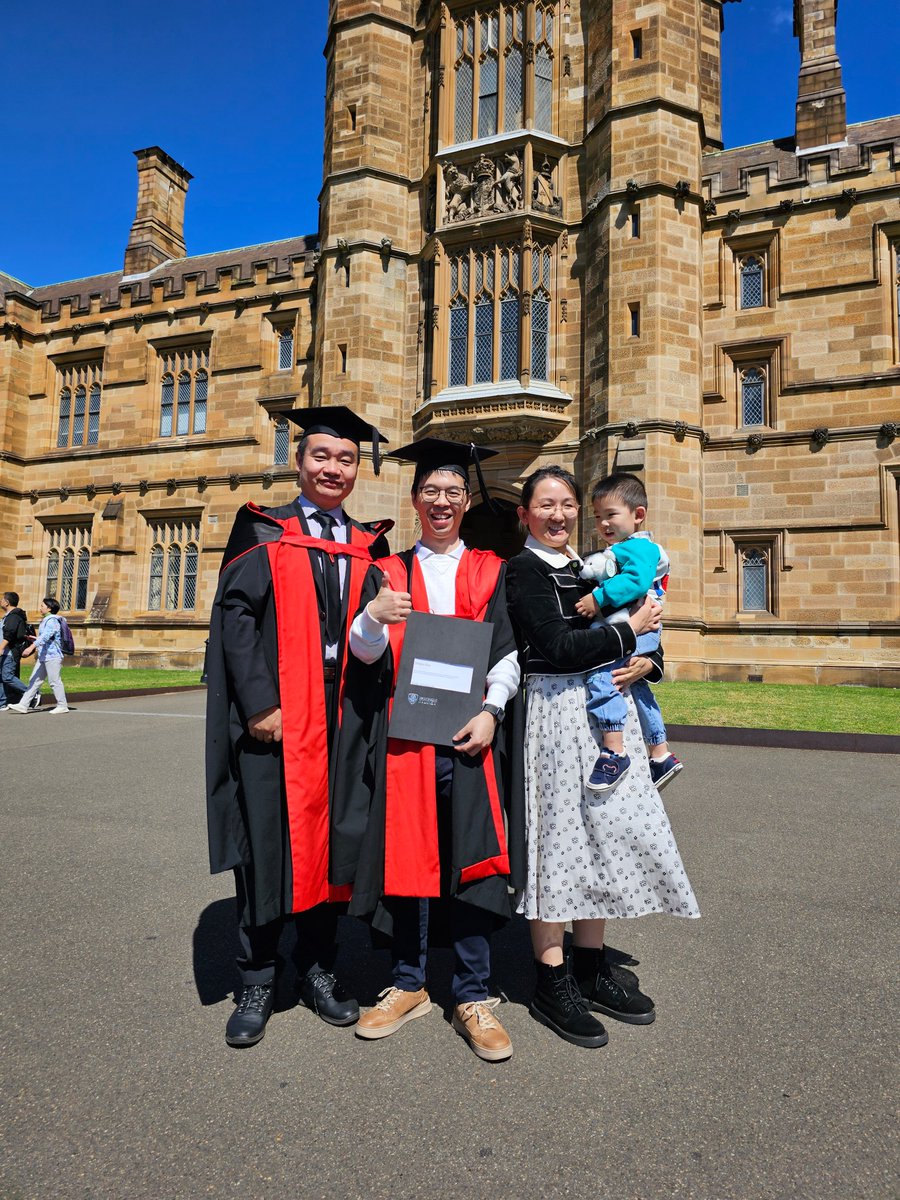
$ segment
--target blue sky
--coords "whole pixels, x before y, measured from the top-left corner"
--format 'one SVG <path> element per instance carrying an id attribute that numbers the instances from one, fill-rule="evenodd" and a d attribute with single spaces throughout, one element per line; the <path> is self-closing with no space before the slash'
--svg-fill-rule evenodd
<path id="1" fill-rule="evenodd" d="M 229 0 L 161 0 L 150 6 L 131 0 L 44 0 L 43 5 L 7 5 L 3 34 L 5 101 L 0 110 L 0 143 L 4 151 L 3 186 L 0 190 L 0 269 L 35 285 L 120 269 L 137 193 L 134 149 L 157 144 L 192 171 L 186 222 L 188 252 L 196 254 L 316 231 L 321 168 L 327 0 L 297 0 L 271 8 Z M 799 56 L 791 25 L 792 0 L 745 0 L 726 6 L 723 99 L 726 145 L 738 145 L 792 134 Z M 838 43 L 851 123 L 900 112 L 897 65 L 900 60 L 900 27 L 896 0 L 840 0 Z"/>

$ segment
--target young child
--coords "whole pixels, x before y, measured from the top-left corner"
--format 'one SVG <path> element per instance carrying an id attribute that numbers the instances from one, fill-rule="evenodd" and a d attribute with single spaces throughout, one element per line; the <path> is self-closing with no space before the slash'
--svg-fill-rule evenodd
<path id="1" fill-rule="evenodd" d="M 639 478 L 621 471 L 598 481 L 592 490 L 592 504 L 598 530 L 609 549 L 587 558 L 581 577 L 598 580 L 598 586 L 575 605 L 581 615 L 595 618 L 595 623 L 628 619 L 627 607 L 651 593 L 662 603 L 668 580 L 669 562 L 664 550 L 641 529 L 647 513 L 647 494 Z M 586 786 L 596 793 L 608 793 L 622 781 L 632 762 L 624 751 L 623 732 L 627 715 L 626 701 L 612 683 L 611 672 L 624 665 L 623 659 L 588 674 L 588 713 L 601 729 L 603 746 Z M 659 705 L 645 679 L 630 684 L 645 742 L 649 748 L 651 778 L 659 790 L 684 767 L 669 750 Z M 645 654 L 659 648 L 660 633 L 649 633 L 638 636 L 635 654 Z"/>

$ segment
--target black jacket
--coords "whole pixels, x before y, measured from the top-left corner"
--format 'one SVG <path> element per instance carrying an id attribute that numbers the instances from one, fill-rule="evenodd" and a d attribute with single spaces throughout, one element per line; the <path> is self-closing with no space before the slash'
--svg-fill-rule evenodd
<path id="1" fill-rule="evenodd" d="M 7 641 L 9 650 L 17 666 L 27 642 L 27 619 L 26 614 L 21 608 L 12 608 L 5 614 L 2 624 L 2 637 Z"/>
<path id="2" fill-rule="evenodd" d="M 565 674 L 588 671 L 634 653 L 636 638 L 630 624 L 620 623 L 591 628 L 589 620 L 578 615 L 575 610 L 576 601 L 593 589 L 591 582 L 578 578 L 578 565 L 554 567 L 529 549 L 525 549 L 507 563 L 507 594 L 510 612 L 520 640 L 525 674 Z M 662 650 L 646 656 L 657 664 L 647 680 L 655 682 L 662 677 Z"/>

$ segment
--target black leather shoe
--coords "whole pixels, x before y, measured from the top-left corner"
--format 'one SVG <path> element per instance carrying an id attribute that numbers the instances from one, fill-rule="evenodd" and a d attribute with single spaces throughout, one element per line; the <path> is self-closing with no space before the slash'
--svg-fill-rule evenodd
<path id="1" fill-rule="evenodd" d="M 255 1045 L 263 1038 L 266 1024 L 272 1011 L 274 999 L 274 987 L 272 983 L 245 985 L 239 994 L 236 1007 L 228 1021 L 226 1028 L 226 1042 L 231 1046 L 240 1048 Z"/>
<path id="2" fill-rule="evenodd" d="M 638 977 L 632 972 L 621 967 L 611 966 L 601 950 L 585 948 L 574 946 L 572 951 L 573 971 L 578 986 L 590 1009 L 626 1023 L 642 1025 L 652 1023 L 656 1016 L 654 1003 L 651 998 L 640 991 Z"/>
<path id="3" fill-rule="evenodd" d="M 327 1023 L 337 1026 L 347 1026 L 357 1023 L 360 1015 L 358 1002 L 347 995 L 335 976 L 323 971 L 314 971 L 303 978 L 300 987 L 300 997 L 303 1003 Z"/>

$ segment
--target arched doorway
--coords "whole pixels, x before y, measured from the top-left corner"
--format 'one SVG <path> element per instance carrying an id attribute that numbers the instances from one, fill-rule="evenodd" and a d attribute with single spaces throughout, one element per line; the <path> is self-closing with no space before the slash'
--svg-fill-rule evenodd
<path id="1" fill-rule="evenodd" d="M 497 510 L 493 512 L 485 502 L 472 507 L 465 516 L 461 528 L 461 536 L 466 545 L 473 548 L 492 551 L 504 559 L 509 559 L 521 550 L 525 539 L 525 532 L 520 528 L 515 505 L 510 501 L 494 498 L 493 503 Z"/>

